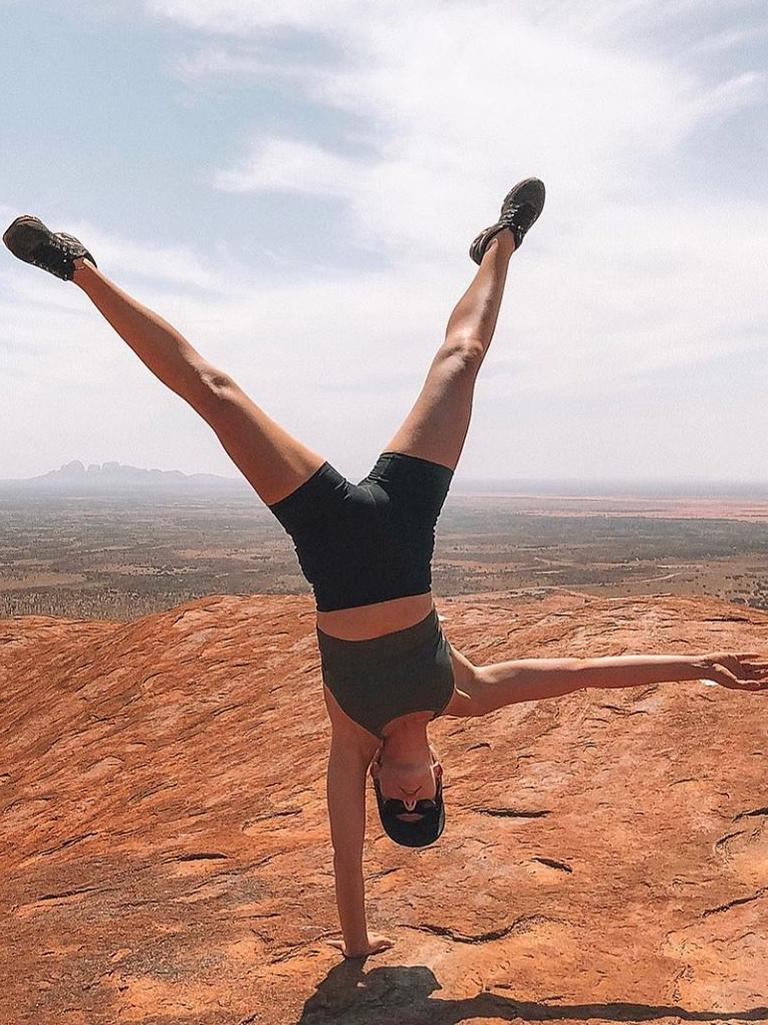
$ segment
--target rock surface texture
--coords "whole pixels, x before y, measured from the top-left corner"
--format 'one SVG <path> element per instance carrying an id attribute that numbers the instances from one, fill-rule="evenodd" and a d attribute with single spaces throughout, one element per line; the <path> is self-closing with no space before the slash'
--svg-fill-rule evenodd
<path id="1" fill-rule="evenodd" d="M 304 597 L 210 597 L 127 624 L 29 617 L 0 621 L 0 911 L 0 1024 L 5 1025 L 114 1025 L 118 1023 L 221 1025 L 450 1025 L 518 1021 L 768 1021 L 768 698 L 692 683 L 584 692 L 556 700 L 512 706 L 482 720 L 439 720 L 430 730 L 445 767 L 448 826 L 437 846 L 416 852 L 396 847 L 383 835 L 370 796 L 366 867 L 370 926 L 395 938 L 395 948 L 364 963 L 346 962 L 325 941 L 338 933 L 323 788 L 329 732 L 321 692 L 312 603 Z M 603 599 L 549 591 L 437 600 L 447 638 L 477 664 L 519 657 L 767 650 L 768 614 L 714 600 L 681 598 Z"/>

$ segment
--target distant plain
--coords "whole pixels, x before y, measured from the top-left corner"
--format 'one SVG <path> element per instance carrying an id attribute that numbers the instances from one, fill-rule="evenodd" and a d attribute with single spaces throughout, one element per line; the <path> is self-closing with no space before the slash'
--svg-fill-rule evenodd
<path id="1" fill-rule="evenodd" d="M 205 494 L 138 491 L 79 495 L 5 487 L 0 492 L 0 618 L 34 614 L 73 618 L 129 620 L 209 594 L 309 593 L 288 536 L 250 489 Z M 717 497 L 669 495 L 507 494 L 502 491 L 468 494 L 458 488 L 448 498 L 439 522 L 433 569 L 433 589 L 438 596 L 557 587 L 596 595 L 621 597 L 636 594 L 708 595 L 768 609 L 768 497 L 744 492 Z"/>

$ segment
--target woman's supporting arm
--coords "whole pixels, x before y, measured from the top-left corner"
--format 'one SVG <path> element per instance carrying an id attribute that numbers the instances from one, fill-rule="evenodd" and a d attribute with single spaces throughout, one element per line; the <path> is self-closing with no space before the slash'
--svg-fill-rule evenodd
<path id="1" fill-rule="evenodd" d="M 498 663 L 477 668 L 472 697 L 472 715 L 482 715 L 510 704 L 558 696 L 589 688 L 621 688 L 669 682 L 706 679 L 733 689 L 756 691 L 768 691 L 768 663 L 755 654 L 734 655 L 726 653 L 699 656 L 685 655 L 631 655 L 591 658 L 525 659 Z"/>
<path id="2" fill-rule="evenodd" d="M 334 868 L 337 904 L 346 951 L 362 949 L 368 941 L 365 908 L 365 895 L 362 864 L 365 827 L 365 787 L 367 767 L 359 753 L 345 744 L 334 730 L 327 772 L 327 797 L 334 857 Z"/>
<path id="3" fill-rule="evenodd" d="M 368 933 L 366 917 L 363 869 L 363 847 L 365 831 L 365 787 L 370 754 L 334 730 L 327 774 L 327 796 L 333 847 L 336 898 L 343 938 L 343 944 L 333 943 L 347 958 L 362 957 L 383 950 L 393 944 L 387 938 Z"/>

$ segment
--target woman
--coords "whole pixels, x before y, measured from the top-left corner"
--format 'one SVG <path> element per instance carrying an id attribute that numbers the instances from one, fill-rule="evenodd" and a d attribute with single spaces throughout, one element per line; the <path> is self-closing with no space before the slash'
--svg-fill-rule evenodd
<path id="1" fill-rule="evenodd" d="M 512 703 L 558 696 L 588 687 L 623 687 L 702 678 L 736 689 L 765 690 L 768 686 L 768 663 L 755 655 L 627 656 L 592 659 L 527 659 L 476 667 L 444 639 L 433 601 L 430 570 L 435 526 L 463 446 L 469 423 L 475 380 L 494 333 L 510 258 L 544 207 L 544 185 L 534 177 L 517 184 L 504 199 L 499 220 L 477 236 L 469 253 L 480 268 L 449 319 L 447 330 L 416 403 L 368 476 L 354 486 L 318 454 L 296 440 L 257 407 L 229 376 L 208 363 L 169 324 L 120 290 L 99 271 L 91 254 L 71 235 L 51 233 L 36 217 L 17 217 L 3 237 L 13 254 L 79 286 L 119 334 L 161 381 L 187 401 L 212 427 L 229 455 L 294 540 L 299 561 L 314 590 L 325 699 L 332 727 L 327 791 L 344 956 L 361 957 L 388 948 L 392 941 L 367 931 L 362 861 L 365 821 L 365 777 L 370 768 L 382 823 L 397 843 L 420 847 L 436 840 L 443 828 L 442 769 L 427 736 L 427 724 L 437 716 L 480 716 Z"/>

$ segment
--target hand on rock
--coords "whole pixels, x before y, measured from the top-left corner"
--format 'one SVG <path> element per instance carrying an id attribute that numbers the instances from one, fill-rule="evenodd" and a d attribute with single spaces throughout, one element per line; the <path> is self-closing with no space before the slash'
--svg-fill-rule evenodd
<path id="1" fill-rule="evenodd" d="M 703 657 L 702 678 L 712 681 L 724 687 L 736 690 L 768 692 L 768 660 L 759 654 L 753 653 L 746 654 L 712 653 Z"/>
<path id="2" fill-rule="evenodd" d="M 330 945 L 342 952 L 345 958 L 352 959 L 357 959 L 366 957 L 381 952 L 390 948 L 394 945 L 394 941 L 386 937 L 375 934 L 370 934 L 368 938 L 367 946 L 360 948 L 347 949 L 343 941 L 339 940 L 329 940 Z"/>

